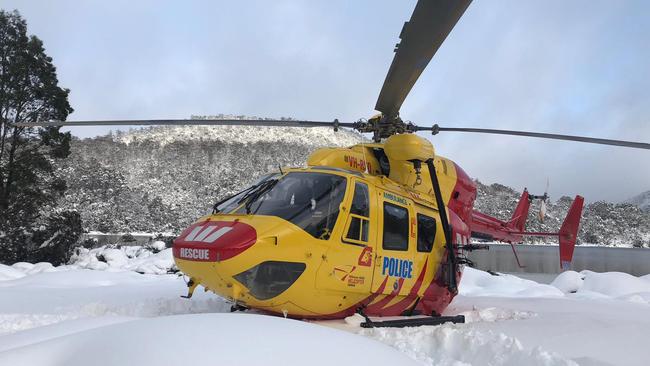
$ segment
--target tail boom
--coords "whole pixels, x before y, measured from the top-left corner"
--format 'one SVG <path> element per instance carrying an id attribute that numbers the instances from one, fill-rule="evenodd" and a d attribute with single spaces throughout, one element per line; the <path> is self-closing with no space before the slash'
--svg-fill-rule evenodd
<path id="1" fill-rule="evenodd" d="M 530 204 L 527 191 L 525 189 L 520 201 L 513 215 L 512 219 L 507 222 L 474 210 L 472 212 L 471 232 L 473 237 L 481 239 L 494 240 L 514 244 L 523 242 L 523 237 L 530 236 L 558 237 L 560 257 L 560 267 L 563 269 L 569 268 L 572 260 L 581 218 L 584 201 L 582 196 L 576 196 L 559 231 L 555 233 L 545 232 L 528 232 L 524 230 Z M 520 263 L 518 257 L 516 262 Z M 513 245 L 513 252 L 516 253 Z"/>

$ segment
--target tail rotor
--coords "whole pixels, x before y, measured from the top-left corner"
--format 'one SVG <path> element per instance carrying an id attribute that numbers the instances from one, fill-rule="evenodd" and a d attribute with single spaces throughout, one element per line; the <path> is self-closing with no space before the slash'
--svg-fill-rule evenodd
<path id="1" fill-rule="evenodd" d="M 547 202 L 549 197 L 548 194 L 549 183 L 549 179 L 547 177 L 546 187 L 544 193 L 540 198 L 541 202 L 540 205 L 540 209 L 538 214 L 538 218 L 541 223 L 543 223 L 546 215 L 547 209 Z"/>

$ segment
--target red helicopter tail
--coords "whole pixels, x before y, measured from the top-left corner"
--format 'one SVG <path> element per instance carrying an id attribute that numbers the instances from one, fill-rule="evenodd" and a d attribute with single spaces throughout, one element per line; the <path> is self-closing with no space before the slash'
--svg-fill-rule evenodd
<path id="1" fill-rule="evenodd" d="M 515 231 L 523 232 L 525 229 L 526 221 L 527 221 L 530 204 L 529 194 L 526 188 L 524 190 L 510 220 L 508 221 L 507 226 Z"/>
<path id="2" fill-rule="evenodd" d="M 560 262 L 561 269 L 567 269 L 571 264 L 581 218 L 584 201 L 582 196 L 576 196 L 558 233 L 540 232 L 529 232 L 525 231 L 525 227 L 531 200 L 541 198 L 545 199 L 546 195 L 542 196 L 531 196 L 525 189 L 510 220 L 506 222 L 474 210 L 472 214 L 471 228 L 472 236 L 480 239 L 495 240 L 510 243 L 517 262 L 520 267 L 524 267 L 520 262 L 514 247 L 514 243 L 521 243 L 524 236 L 557 236 L 559 240 Z"/>
<path id="3" fill-rule="evenodd" d="M 559 240 L 560 262 L 561 269 L 569 268 L 572 260 L 575 245 L 579 228 L 584 201 L 584 197 L 577 195 L 574 200 L 559 231 Z"/>

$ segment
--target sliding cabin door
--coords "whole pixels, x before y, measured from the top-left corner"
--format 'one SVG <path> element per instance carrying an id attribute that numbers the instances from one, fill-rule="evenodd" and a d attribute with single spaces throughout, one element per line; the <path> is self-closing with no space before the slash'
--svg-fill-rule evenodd
<path id="1" fill-rule="evenodd" d="M 416 217 L 413 203 L 409 198 L 390 192 L 384 192 L 380 197 L 378 208 L 379 212 L 377 250 L 377 255 L 375 261 L 372 288 L 373 293 L 392 295 L 408 295 L 418 275 L 420 269 L 416 260 Z"/>

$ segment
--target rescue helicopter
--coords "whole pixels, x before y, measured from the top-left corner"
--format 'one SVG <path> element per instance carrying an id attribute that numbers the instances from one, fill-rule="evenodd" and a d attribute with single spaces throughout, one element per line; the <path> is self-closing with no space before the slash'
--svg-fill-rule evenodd
<path id="1" fill-rule="evenodd" d="M 285 168 L 267 175 L 246 189 L 215 204 L 213 211 L 186 229 L 173 241 L 173 254 L 178 268 L 189 277 L 187 298 L 200 286 L 232 301 L 235 309 L 249 309 L 301 319 L 337 319 L 360 313 L 367 318 L 363 326 L 398 326 L 463 322 L 462 317 L 440 317 L 457 293 L 468 251 L 483 249 L 484 245 L 472 244 L 471 238 L 495 240 L 515 244 L 530 235 L 558 237 L 560 265 L 565 269 L 571 263 L 583 206 L 583 197 L 576 196 L 558 233 L 526 232 L 525 226 L 532 200 L 539 199 L 545 202 L 547 195 L 535 196 L 524 190 L 510 220 L 504 221 L 475 210 L 476 184 L 456 162 L 435 153 L 432 142 L 416 133 L 464 132 L 510 135 L 650 149 L 650 144 L 646 143 L 522 131 L 416 125 L 400 118 L 400 107 L 426 66 L 470 4 L 471 0 L 419 0 L 400 34 L 394 57 L 376 103 L 377 116 L 353 122 L 325 121 L 210 119 L 186 120 L 51 121 L 17 125 L 22 126 L 156 125 L 232 125 L 348 128 L 372 135 L 374 141 L 345 148 L 324 148 L 314 151 L 302 168 Z M 370 317 L 404 316 L 397 320 L 372 321 Z"/>

